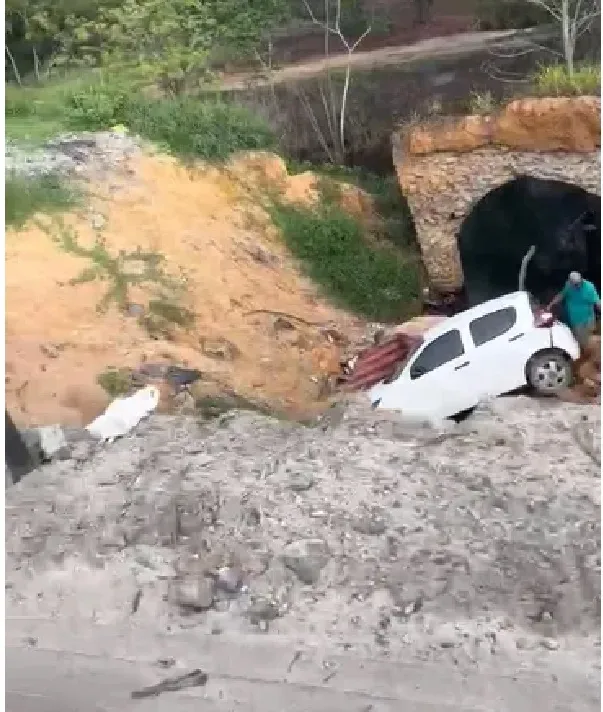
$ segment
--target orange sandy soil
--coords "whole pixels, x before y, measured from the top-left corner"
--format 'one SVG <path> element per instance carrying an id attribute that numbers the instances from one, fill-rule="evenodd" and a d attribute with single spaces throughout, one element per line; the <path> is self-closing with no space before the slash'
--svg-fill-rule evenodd
<path id="1" fill-rule="evenodd" d="M 137 367 L 143 362 L 171 362 L 199 369 L 209 375 L 210 390 L 231 389 L 244 397 L 259 400 L 293 416 L 306 416 L 322 410 L 328 402 L 320 392 L 325 376 L 337 370 L 342 346 L 331 342 L 317 324 L 331 325 L 352 340 L 362 334 L 365 324 L 321 300 L 315 287 L 301 275 L 260 205 L 253 188 L 265 180 L 285 191 L 290 199 L 311 201 L 312 175 L 288 177 L 282 161 L 274 156 L 255 154 L 234 160 L 227 168 L 202 167 L 190 169 L 165 156 L 140 156 L 104 185 L 94 184 L 86 207 L 62 217 L 75 230 L 80 245 L 92 245 L 95 233 L 92 227 L 96 215 L 105 219 L 102 234 L 111 255 L 140 248 L 160 252 L 166 259 L 166 271 L 175 276 L 182 267 L 188 279 L 185 303 L 195 314 L 194 328 L 179 331 L 169 340 L 154 340 L 133 316 L 124 315 L 113 305 L 102 315 L 95 310 L 109 284 L 99 280 L 72 286 L 68 283 L 90 264 L 88 259 L 68 254 L 50 238 L 55 227 L 43 228 L 33 221 L 19 231 L 6 231 L 6 404 L 18 424 L 86 424 L 103 410 L 110 400 L 96 380 L 109 367 Z M 233 358 L 221 359 L 204 355 L 202 344 L 226 338 L 240 353 Z M 314 325 L 292 320 L 296 329 L 275 330 L 273 315 L 247 313 L 260 308 L 289 313 Z M 146 305 L 150 293 L 137 287 L 130 292 L 131 302 Z M 273 264 L 251 256 L 261 250 L 274 256 Z"/>

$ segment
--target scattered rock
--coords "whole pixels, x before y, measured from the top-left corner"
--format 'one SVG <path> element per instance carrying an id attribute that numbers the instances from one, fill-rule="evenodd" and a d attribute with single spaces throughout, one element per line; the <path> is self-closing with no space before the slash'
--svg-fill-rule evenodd
<path id="1" fill-rule="evenodd" d="M 278 259 L 275 255 L 259 244 L 248 247 L 248 254 L 258 263 L 268 266 L 272 266 L 277 265 Z"/>
<path id="2" fill-rule="evenodd" d="M 41 352 L 46 356 L 53 359 L 58 358 L 60 353 L 60 349 L 56 346 L 52 344 L 41 344 L 40 347 Z"/>
<path id="3" fill-rule="evenodd" d="M 94 214 L 91 220 L 91 226 L 94 230 L 98 231 L 102 230 L 106 223 L 106 220 L 104 216 L 100 214 Z"/>
<path id="4" fill-rule="evenodd" d="M 13 173 L 26 177 L 57 174 L 66 175 L 83 173 L 93 177 L 103 178 L 115 170 L 116 166 L 124 163 L 141 149 L 141 141 L 135 137 L 111 131 L 63 135 L 48 141 L 38 149 L 24 147 L 8 141 L 5 146 L 6 173 Z"/>
<path id="5" fill-rule="evenodd" d="M 64 459 L 70 457 L 70 452 L 67 441 L 61 426 L 57 425 L 45 426 L 38 429 L 40 437 L 40 446 L 44 459 L 49 461 L 55 458 L 60 459 Z"/>
<path id="6" fill-rule="evenodd" d="M 239 569 L 228 567 L 223 567 L 217 572 L 216 581 L 216 587 L 221 590 L 231 594 L 236 593 L 243 587 L 243 577 L 242 573 Z"/>
<path id="7" fill-rule="evenodd" d="M 274 620 L 278 618 L 280 614 L 280 608 L 277 602 L 271 599 L 259 597 L 255 599 L 251 604 L 247 610 L 247 614 L 251 622 L 252 623 L 257 625 L 262 622 L 266 622 Z"/>
<path id="8" fill-rule="evenodd" d="M 402 601 L 398 600 L 397 604 L 392 610 L 392 615 L 399 618 L 407 618 L 421 610 L 423 606 L 423 599 L 420 597 L 405 603 Z"/>
<path id="9" fill-rule="evenodd" d="M 349 344 L 349 340 L 342 332 L 337 329 L 333 327 L 325 327 L 320 329 L 322 336 L 332 343 L 335 343 L 342 346 L 346 346 Z"/>
<path id="10" fill-rule="evenodd" d="M 560 644 L 558 640 L 553 639 L 549 638 L 546 638 L 540 641 L 540 646 L 546 649 L 552 651 L 558 650 L 560 648 Z"/>
<path id="11" fill-rule="evenodd" d="M 292 472 L 289 476 L 289 488 L 296 492 L 301 492 L 309 490 L 312 486 L 314 482 L 314 478 L 312 474 L 308 472 Z"/>
<path id="12" fill-rule="evenodd" d="M 283 560 L 287 568 L 294 572 L 302 583 L 309 585 L 317 583 L 320 577 L 321 572 L 328 562 L 330 557 L 330 553 L 326 542 L 320 539 L 304 539 L 293 542 L 286 547 L 283 553 Z"/>
<path id="13" fill-rule="evenodd" d="M 165 378 L 166 382 L 170 384 L 176 391 L 185 388 L 202 379 L 203 375 L 202 372 L 196 369 L 192 369 L 175 366 L 169 366 L 166 371 Z"/>
<path id="14" fill-rule="evenodd" d="M 68 442 L 65 432 L 61 426 L 56 425 L 25 429 L 21 434 L 24 442 L 37 466 L 43 463 L 47 463 L 54 460 L 67 459 L 72 457 L 73 453 L 70 444 L 84 441 L 90 439 L 84 436 L 78 437 L 74 434 L 74 431 L 80 432 L 80 429 L 70 429 L 70 442 Z"/>
<path id="15" fill-rule="evenodd" d="M 241 352 L 235 344 L 225 338 L 208 339 L 202 338 L 200 343 L 203 353 L 210 358 L 232 361 L 239 357 Z"/>
<path id="16" fill-rule="evenodd" d="M 388 524 L 386 514 L 378 508 L 374 508 L 369 510 L 364 509 L 354 516 L 352 520 L 352 527 L 354 531 L 367 535 L 376 536 L 383 534 L 387 530 Z"/>
<path id="17" fill-rule="evenodd" d="M 295 330 L 295 326 L 292 321 L 282 316 L 277 316 L 273 323 L 273 328 L 276 332 L 283 331 L 291 331 Z"/>
<path id="18" fill-rule="evenodd" d="M 168 669 L 174 666 L 176 662 L 177 661 L 173 658 L 170 657 L 166 658 L 159 658 L 157 661 L 157 665 L 162 668 L 164 669 Z"/>
<path id="19" fill-rule="evenodd" d="M 214 600 L 214 583 L 210 578 L 190 576 L 170 581 L 168 592 L 168 599 L 172 604 L 176 605 L 185 610 L 196 612 L 207 610 L 212 607 Z"/>

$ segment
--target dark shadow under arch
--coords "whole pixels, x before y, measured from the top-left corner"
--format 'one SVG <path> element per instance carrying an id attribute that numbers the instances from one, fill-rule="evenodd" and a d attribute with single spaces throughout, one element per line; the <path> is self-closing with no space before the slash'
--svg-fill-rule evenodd
<path id="1" fill-rule="evenodd" d="M 570 271 L 577 270 L 601 290 L 601 197 L 574 184 L 558 180 L 543 179 L 521 175 L 491 190 L 476 203 L 461 225 L 457 238 L 460 258 L 464 275 L 464 301 L 469 307 L 517 289 L 522 259 L 533 244 L 536 249 L 527 269 L 525 286 L 540 302 L 545 303 L 562 287 Z"/>

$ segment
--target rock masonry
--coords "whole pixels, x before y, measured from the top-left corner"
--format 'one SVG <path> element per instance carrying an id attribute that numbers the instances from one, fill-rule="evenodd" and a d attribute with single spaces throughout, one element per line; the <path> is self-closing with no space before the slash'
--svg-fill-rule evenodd
<path id="1" fill-rule="evenodd" d="M 462 286 L 463 275 L 456 245 L 456 234 L 464 218 L 475 202 L 488 192 L 518 174 L 557 179 L 576 184 L 600 194 L 600 99 L 596 97 L 525 99 L 512 102 L 496 114 L 467 116 L 463 118 L 442 118 L 431 124 L 400 130 L 393 135 L 393 159 L 401 189 L 408 200 L 413 216 L 425 266 L 432 285 L 442 291 L 453 291 Z"/>

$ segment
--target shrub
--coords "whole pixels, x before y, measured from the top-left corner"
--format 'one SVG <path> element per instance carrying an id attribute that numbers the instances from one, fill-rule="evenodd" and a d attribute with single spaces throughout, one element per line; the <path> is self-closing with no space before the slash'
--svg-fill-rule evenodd
<path id="1" fill-rule="evenodd" d="M 139 97 L 129 105 L 128 114 L 123 122 L 133 131 L 151 140 L 165 144 L 176 155 L 198 157 L 207 160 L 220 160 L 237 151 L 270 148 L 274 143 L 272 132 L 266 122 L 243 107 L 219 100 L 201 100 L 189 97 L 176 99 L 155 100 Z"/>
<path id="2" fill-rule="evenodd" d="M 289 249 L 301 262 L 309 276 L 338 304 L 370 319 L 381 321 L 394 321 L 409 315 L 412 311 L 419 294 L 419 274 L 418 261 L 413 254 L 405 260 L 404 255 L 394 249 L 376 248 L 368 243 L 358 222 L 335 205 L 328 204 L 314 210 L 278 203 L 271 207 L 273 221 L 280 230 Z"/>
<path id="3" fill-rule="evenodd" d="M 481 114 L 483 115 L 492 113 L 496 107 L 496 99 L 490 91 L 483 92 L 485 93 L 472 92 L 469 101 L 469 110 L 474 114 Z"/>
<path id="4" fill-rule="evenodd" d="M 566 65 L 561 64 L 543 65 L 535 72 L 533 79 L 534 85 L 538 93 L 549 96 L 564 96 L 599 95 L 601 83 L 600 75 L 601 71 L 600 64 L 581 64 L 576 67 L 573 74 L 569 74 Z"/>
<path id="5" fill-rule="evenodd" d="M 133 132 L 155 142 L 161 143 L 176 155 L 213 160 L 223 159 L 235 151 L 268 148 L 274 144 L 272 132 L 267 123 L 244 107 L 216 99 L 204 100 L 193 97 L 167 98 L 151 98 L 139 93 L 134 93 L 118 86 L 110 87 L 99 85 L 71 93 L 67 98 L 67 111 L 70 123 L 74 129 L 96 130 L 105 129 L 117 124 L 123 124 Z"/>
<path id="6" fill-rule="evenodd" d="M 122 123 L 126 114 L 129 101 L 129 95 L 127 91 L 116 86 L 108 86 L 104 84 L 98 84 L 67 93 L 65 99 L 68 123 L 76 130 L 94 130 L 111 127 L 116 124 Z"/>

